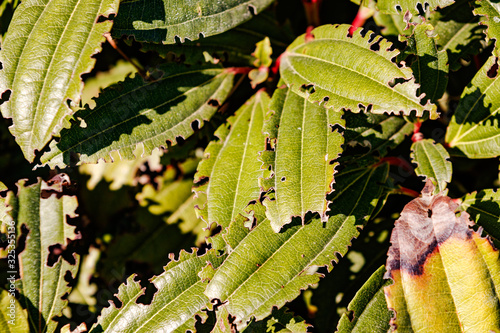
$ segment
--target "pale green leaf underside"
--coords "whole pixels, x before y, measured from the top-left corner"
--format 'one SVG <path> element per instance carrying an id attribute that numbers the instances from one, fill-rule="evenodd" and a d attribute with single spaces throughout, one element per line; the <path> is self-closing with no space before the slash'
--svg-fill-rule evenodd
<path id="1" fill-rule="evenodd" d="M 498 97 L 500 93 L 500 85 L 499 74 L 492 78 L 488 75 L 491 68 L 495 66 L 496 60 L 494 56 L 489 59 L 477 73 L 468 86 L 464 89 L 459 104 L 447 129 L 445 141 L 453 148 L 457 149 L 470 158 L 492 158 L 500 155 L 500 134 L 499 125 L 500 117 L 499 113 L 500 107 L 500 100 Z"/>
<path id="2" fill-rule="evenodd" d="M 272 228 L 277 232 L 286 224 L 290 223 L 294 215 L 304 218 L 307 212 L 316 212 L 320 214 L 322 220 L 327 220 L 326 213 L 329 202 L 325 196 L 333 191 L 335 167 L 339 164 L 332 162 L 339 157 L 342 152 L 343 136 L 333 126 L 344 126 L 345 122 L 341 119 L 342 113 L 330 109 L 325 109 L 316 103 L 312 103 L 287 88 L 282 88 L 275 91 L 270 109 L 274 114 L 265 127 L 270 139 L 275 143 L 275 152 L 265 152 L 262 156 L 264 170 L 271 168 L 273 173 L 271 178 L 262 180 L 263 190 L 274 190 L 274 195 L 264 201 L 267 208 L 266 216 L 270 219 Z"/>
<path id="3" fill-rule="evenodd" d="M 429 112 L 432 119 L 437 118 L 436 106 L 429 102 L 425 105 L 421 105 L 421 97 L 417 97 L 417 92 L 419 85 L 415 83 L 411 69 L 404 66 L 400 67 L 391 60 L 399 54 L 398 50 L 388 51 L 392 44 L 379 36 L 369 41 L 371 34 L 367 33 L 365 37 L 361 36 L 359 28 L 352 37 L 348 37 L 349 25 L 329 25 L 316 28 L 310 33 L 314 36 L 311 40 L 307 40 L 305 35 L 300 36 L 288 48 L 281 58 L 280 72 L 287 85 L 295 92 L 305 97 L 310 101 L 319 101 L 326 107 L 332 107 L 338 110 L 343 108 L 356 112 L 367 110 L 373 113 L 392 113 L 409 115 L 411 111 L 415 110 L 417 116 L 422 116 L 425 109 Z M 406 81 L 391 87 L 391 83 L 401 78 Z M 379 51 L 375 51 L 370 48 L 376 43 L 379 47 Z M 356 57 L 351 56 L 356 53 Z"/>
<path id="4" fill-rule="evenodd" d="M 105 89 L 96 101 L 96 107 L 92 109 L 87 107 L 74 115 L 75 121 L 69 129 L 62 129 L 60 142 L 52 141 L 50 145 L 51 150 L 42 156 L 41 162 L 60 167 L 77 163 L 95 163 L 100 159 L 107 161 L 115 159 L 134 159 L 136 154 L 140 157 L 150 155 L 154 148 L 167 146 L 167 141 L 175 145 L 177 137 L 186 138 L 194 133 L 193 124 L 202 127 L 204 122 L 210 119 L 220 105 L 224 102 L 232 87 L 234 74 L 229 70 L 199 66 L 186 67 L 172 64 L 159 67 L 164 73 L 160 79 L 145 83 L 141 77 L 128 78 L 123 82 Z"/>
<path id="5" fill-rule="evenodd" d="M 417 7 L 420 4 L 423 8 L 421 9 L 427 10 L 427 8 L 433 10 L 439 7 L 443 8 L 452 4 L 456 1 L 453 0 L 377 0 L 377 8 L 381 11 L 388 14 L 404 14 L 408 11 L 414 15 L 418 15 L 419 11 Z"/>
<path id="6" fill-rule="evenodd" d="M 78 256 L 75 256 L 76 264 L 72 265 L 61 258 L 50 268 L 47 264 L 49 253 L 49 247 L 56 244 L 67 245 L 68 239 L 75 239 L 74 227 L 67 224 L 67 216 L 76 217 L 75 210 L 78 206 L 76 197 L 64 196 L 58 199 L 55 193 L 45 199 L 41 197 L 42 192 L 55 190 L 42 181 L 30 186 L 23 186 L 27 182 L 23 180 L 18 183 L 19 190 L 18 198 L 12 201 L 12 215 L 19 225 L 25 224 L 29 231 L 25 250 L 19 254 L 21 280 L 19 286 L 22 293 L 26 300 L 25 306 L 28 310 L 28 317 L 31 329 L 40 332 L 54 332 L 57 326 L 56 322 L 51 319 L 59 315 L 67 302 L 60 298 L 71 290 L 64 278 L 68 270 L 74 278 L 78 268 Z"/>
<path id="7" fill-rule="evenodd" d="M 1 289 L 0 298 L 0 325 L 2 333 L 8 333 L 29 332 L 29 326 L 27 317 L 26 312 L 22 307 L 18 300 L 6 290 Z"/>
<path id="8" fill-rule="evenodd" d="M 389 321 L 392 313 L 388 310 L 383 288 L 393 282 L 390 280 L 384 280 L 383 277 L 386 267 L 382 266 L 371 276 L 356 294 L 348 306 L 348 311 L 351 312 L 349 317 L 346 312 L 341 316 L 336 332 L 343 333 L 354 332 L 359 333 L 363 332 L 380 333 L 385 333 L 389 331 Z"/>
<path id="9" fill-rule="evenodd" d="M 57 134 L 63 125 L 64 117 L 72 112 L 67 103 L 69 99 L 73 105 L 77 105 L 83 85 L 80 76 L 92 69 L 96 60 L 90 56 L 100 51 L 104 39 L 103 34 L 109 31 L 112 25 L 111 20 L 95 24 L 101 16 L 107 16 L 117 12 L 119 0 L 25 0 L 16 10 L 3 43 L 0 58 L 4 69 L 0 73 L 0 94 L 7 90 L 11 91 L 10 100 L 2 105 L 1 110 L 4 118 L 12 118 L 13 124 L 10 129 L 28 161 L 33 161 L 36 150 L 41 150 L 48 142 L 53 134 Z"/>
<path id="10" fill-rule="evenodd" d="M 375 168 L 350 169 L 336 177 L 336 190 L 331 207 L 331 216 L 325 224 L 318 218 L 313 218 L 304 225 L 298 220 L 280 233 L 275 233 L 267 219 L 260 223 L 244 237 L 217 271 L 208 286 L 205 293 L 212 299 L 218 299 L 226 303 L 227 310 L 235 318 L 234 323 L 240 327 L 244 327 L 251 317 L 261 320 L 271 313 L 273 306 L 280 308 L 284 303 L 297 297 L 301 290 L 318 281 L 320 276 L 314 273 L 315 267 L 328 266 L 328 270 L 332 269 L 332 261 L 339 261 L 335 253 L 344 255 L 351 243 L 352 238 L 359 234 L 359 230 L 376 206 L 382 190 L 380 183 L 385 181 L 388 170 L 387 165 Z"/>
<path id="11" fill-rule="evenodd" d="M 482 16 L 480 20 L 482 25 L 483 24 L 487 26 L 486 32 L 488 37 L 495 40 L 495 46 L 494 53 L 496 56 L 500 56 L 499 48 L 499 44 L 498 40 L 500 36 L 500 3 L 488 0 L 475 1 L 477 6 L 474 10 L 474 14 Z"/>
<path id="12" fill-rule="evenodd" d="M 435 142 L 431 139 L 425 139 L 413 143 L 411 148 L 412 152 L 411 154 L 412 162 L 418 165 L 414 172 L 419 176 L 423 176 L 425 181 L 428 178 L 432 178 L 437 182 L 436 191 L 443 191 L 451 180 L 452 176 L 452 165 L 449 160 L 450 156 L 444 147 L 440 144 Z"/>
<path id="13" fill-rule="evenodd" d="M 116 19 L 112 34 L 118 37 L 125 35 L 134 35 L 136 40 L 168 44 L 173 44 L 178 37 L 182 42 L 187 38 L 192 41 L 200 38 L 200 36 L 206 37 L 218 34 L 228 30 L 250 19 L 271 4 L 274 0 L 227 0 L 223 1 L 197 0 L 172 1 L 166 0 L 128 0 L 120 3 L 120 11 Z"/>
<path id="14" fill-rule="evenodd" d="M 492 236 L 497 239 L 500 239 L 500 192 L 490 189 L 486 189 L 478 192 L 474 192 L 466 195 L 462 200 L 462 206 L 470 215 L 472 220 L 483 228 Z"/>
<path id="15" fill-rule="evenodd" d="M 114 304 L 103 310 L 98 322 L 91 328 L 90 333 L 111 332 L 133 333 L 152 332 L 170 332 L 183 333 L 187 330 L 194 330 L 195 316 L 206 317 L 200 310 L 208 305 L 208 299 L 203 293 L 207 283 L 198 276 L 204 267 L 210 264 L 215 268 L 223 261 L 224 257 L 217 257 L 212 250 L 207 254 L 199 257 L 194 253 L 181 252 L 178 261 L 173 260 L 165 267 L 166 271 L 150 280 L 158 290 L 149 306 L 135 302 L 145 292 L 139 282 L 135 281 L 133 276 L 129 277 L 126 282 L 120 286 L 117 296 L 122 303 L 122 307 L 118 308 Z"/>
<path id="16" fill-rule="evenodd" d="M 228 124 L 224 125 L 215 133 L 219 140 L 211 142 L 205 151 L 205 156 L 212 161 L 205 160 L 199 166 L 195 181 L 205 179 L 204 185 L 196 188 L 196 192 L 204 192 L 207 196 L 207 202 L 200 212 L 204 220 L 210 225 L 214 222 L 226 228 L 245 208 L 252 201 L 258 200 L 261 192 L 258 179 L 263 176 L 262 164 L 259 160 L 259 153 L 265 149 L 266 143 L 266 137 L 263 133 L 263 126 L 270 99 L 264 91 L 259 91 L 228 120 Z"/>

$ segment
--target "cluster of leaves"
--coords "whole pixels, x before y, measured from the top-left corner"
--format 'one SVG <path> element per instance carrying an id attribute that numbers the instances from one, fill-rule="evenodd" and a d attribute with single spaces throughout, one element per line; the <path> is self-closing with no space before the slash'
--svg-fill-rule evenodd
<path id="1" fill-rule="evenodd" d="M 500 194 L 496 191 L 500 151 L 498 49 L 500 6 L 492 0 L 403 0 L 313 1 L 233 0 L 229 1 L 105 0 L 2 0 L 0 7 L 0 85 L 2 122 L 0 130 L 0 183 L 1 257 L 0 332 L 326 332 L 449 331 L 500 330 L 500 260 L 494 245 L 500 238 Z M 427 180 L 422 196 L 404 207 L 422 188 Z"/>

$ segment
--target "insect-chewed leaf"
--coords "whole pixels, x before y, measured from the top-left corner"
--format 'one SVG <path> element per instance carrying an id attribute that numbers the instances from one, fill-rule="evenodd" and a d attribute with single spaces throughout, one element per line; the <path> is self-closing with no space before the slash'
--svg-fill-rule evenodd
<path id="1" fill-rule="evenodd" d="M 157 81 L 146 82 L 140 77 L 128 78 L 123 82 L 105 89 L 96 100 L 96 107 L 91 110 L 88 106 L 74 115 L 76 120 L 70 128 L 61 130 L 59 142 L 52 141 L 50 145 L 51 150 L 42 156 L 41 161 L 52 166 L 64 166 L 77 163 L 96 163 L 100 158 L 109 161 L 115 158 L 131 159 L 149 155 L 157 147 L 166 146 L 168 141 L 175 145 L 177 137 L 186 138 L 194 133 L 194 127 L 203 127 L 203 122 L 211 118 L 218 108 L 226 99 L 233 85 L 234 74 L 231 69 L 209 66 L 195 66 L 187 67 L 174 64 L 166 64 L 158 68 L 165 73 Z M 139 156 L 134 156 L 137 151 Z"/>
<path id="2" fill-rule="evenodd" d="M 390 284 L 390 280 L 383 280 L 385 268 L 382 266 L 375 272 L 356 294 L 352 301 L 348 304 L 348 311 L 353 314 L 351 319 L 347 312 L 343 314 L 339 322 L 336 333 L 358 332 L 384 333 L 388 332 L 391 313 L 387 308 L 387 304 L 384 295 L 383 288 Z"/>
<path id="3" fill-rule="evenodd" d="M 438 50 L 437 40 L 440 39 L 436 36 L 430 36 L 435 33 L 433 25 L 422 23 L 414 27 L 413 31 L 413 35 L 408 38 L 412 41 L 407 42 L 414 49 L 412 53 L 416 54 L 416 59 L 411 66 L 417 82 L 421 84 L 420 92 L 426 94 L 424 101 L 428 99 L 432 102 L 435 102 L 441 98 L 447 86 L 448 78 L 448 57 L 446 51 L 442 50 Z"/>
<path id="4" fill-rule="evenodd" d="M 182 55 L 183 63 L 195 64 L 206 61 L 205 55 L 208 53 L 213 58 L 234 66 L 253 66 L 255 58 L 252 54 L 255 48 L 255 44 L 267 37 L 270 39 L 273 50 L 273 56 L 277 56 L 284 52 L 287 46 L 294 40 L 295 36 L 286 25 L 281 25 L 269 11 L 264 11 L 247 22 L 235 27 L 224 33 L 194 41 L 187 40 L 183 43 L 170 44 L 142 43 L 141 51 L 157 51 L 161 57 L 167 57 L 173 53 L 180 58 Z"/>
<path id="5" fill-rule="evenodd" d="M 362 114 L 354 114 L 346 111 L 344 118 L 346 123 L 345 127 L 344 136 L 347 146 L 352 147 L 363 146 L 365 154 L 367 149 L 371 152 L 377 151 L 383 156 L 387 154 L 388 149 L 396 147 L 404 140 L 407 135 L 411 134 L 414 128 L 413 124 L 402 117 L 396 116 L 379 115 L 370 113 Z"/>
<path id="6" fill-rule="evenodd" d="M 320 274 L 315 272 L 317 267 L 327 266 L 328 270 L 333 269 L 332 261 L 338 261 L 337 254 L 344 255 L 351 243 L 352 238 L 359 236 L 359 229 L 374 211 L 382 194 L 382 184 L 386 181 L 388 173 L 388 164 L 377 166 L 347 169 L 336 177 L 336 190 L 333 194 L 330 216 L 326 223 L 314 216 L 303 225 L 300 221 L 295 221 L 278 233 L 273 230 L 269 221 L 265 219 L 240 239 L 239 243 L 232 246 L 233 250 L 216 272 L 204 293 L 212 299 L 218 299 L 224 303 L 230 315 L 235 317 L 233 323 L 242 329 L 252 317 L 261 320 L 269 315 L 273 307 L 279 308 L 299 295 L 300 291 L 319 281 Z"/>
<path id="7" fill-rule="evenodd" d="M 475 2 L 478 7 L 474 9 L 474 14 L 482 16 L 481 23 L 487 26 L 487 30 L 486 31 L 489 38 L 495 39 L 495 46 L 494 53 L 496 56 L 500 56 L 499 48 L 500 26 L 500 5 L 497 1 L 485 0 L 479 0 Z"/>
<path id="8" fill-rule="evenodd" d="M 422 116 L 425 110 L 430 111 L 430 116 L 433 120 L 438 117 L 436 106 L 428 101 L 425 105 L 421 105 L 422 97 L 416 96 L 419 85 L 415 83 L 411 69 L 404 66 L 400 67 L 392 61 L 400 52 L 396 50 L 390 50 L 392 44 L 379 36 L 373 37 L 369 32 L 363 37 L 359 30 L 355 31 L 352 37 L 348 36 L 349 25 L 333 25 L 317 27 L 312 31 L 310 36 L 305 34 L 297 38 L 288 48 L 282 57 L 280 65 L 280 72 L 287 85 L 296 93 L 306 98 L 310 101 L 319 101 L 326 107 L 332 107 L 338 110 L 343 108 L 356 112 L 366 110 L 375 113 L 402 113 L 408 115 L 415 109 L 417 116 Z M 356 53 L 356 57 L 351 56 Z"/>
<path id="9" fill-rule="evenodd" d="M 54 255 L 51 250 L 51 246 L 59 246 L 61 250 L 65 249 L 69 241 L 76 238 L 75 227 L 67 224 L 68 217 L 76 217 L 75 211 L 78 204 L 75 196 L 68 196 L 61 193 L 61 182 L 55 179 L 51 185 L 41 180 L 31 185 L 26 185 L 26 181 L 22 180 L 18 184 L 18 197 L 12 197 L 9 204 L 12 208 L 10 215 L 14 217 L 19 232 L 23 223 L 29 231 L 26 241 L 26 247 L 19 255 L 20 272 L 21 280 L 17 286 L 23 295 L 24 306 L 27 310 L 30 324 L 30 331 L 43 332 L 55 332 L 58 324 L 53 318 L 60 315 L 67 302 L 61 298 L 72 289 L 64 278 L 74 277 L 78 269 L 79 256 L 73 254 L 74 262 L 69 262 L 60 257 L 54 262 L 49 262 L 50 257 Z"/>
<path id="10" fill-rule="evenodd" d="M 461 96 L 460 102 L 447 129 L 445 140 L 451 148 L 455 148 L 458 153 L 464 154 L 470 158 L 490 158 L 500 156 L 500 133 L 499 129 L 500 115 L 498 111 L 500 110 L 500 100 L 497 95 L 500 90 L 500 75 L 497 74 L 498 68 L 497 57 L 490 57 L 465 89 Z"/>
<path id="11" fill-rule="evenodd" d="M 294 215 L 303 218 L 307 212 L 318 212 L 323 220 L 327 220 L 326 213 L 328 205 L 327 195 L 333 191 L 335 167 L 339 164 L 334 162 L 340 155 L 342 151 L 343 137 L 334 126 L 344 126 L 344 122 L 341 118 L 342 114 L 331 109 L 326 109 L 315 103 L 311 103 L 288 88 L 280 88 L 275 91 L 271 105 L 272 117 L 266 124 L 266 130 L 275 148 L 273 152 L 265 151 L 262 156 L 264 169 L 271 167 L 273 174 L 270 179 L 262 179 L 263 190 L 273 190 L 274 198 L 270 194 L 264 202 L 267 208 L 266 214 L 270 220 L 273 228 L 277 233 L 286 224 L 290 223 Z"/>
<path id="12" fill-rule="evenodd" d="M 104 309 L 96 324 L 91 328 L 90 333 L 119 332 L 125 333 L 140 332 L 174 332 L 179 333 L 194 329 L 195 315 L 206 319 L 206 313 L 200 311 L 208 305 L 208 299 L 203 293 L 208 280 L 200 277 L 205 269 L 210 270 L 219 266 L 225 257 L 218 257 L 212 249 L 203 256 L 199 256 L 195 253 L 180 252 L 178 260 L 171 260 L 163 273 L 152 278 L 151 281 L 158 290 L 149 305 L 137 303 L 137 299 L 144 293 L 144 288 L 141 287 L 140 283 L 134 280 L 134 276 L 129 277 L 126 282 L 119 287 L 117 297 L 122 303 L 121 308 L 112 303 L 108 308 Z"/>
<path id="13" fill-rule="evenodd" d="M 112 32 L 115 36 L 132 35 L 139 41 L 148 41 L 157 43 L 172 44 L 178 38 L 183 42 L 186 38 L 193 41 L 201 37 L 206 37 L 218 34 L 228 30 L 250 19 L 271 4 L 274 0 L 242 0 L 208 1 L 189 0 L 179 1 L 157 0 L 137 0 L 123 2 L 120 6 L 120 11 L 115 20 L 115 24 Z"/>
<path id="14" fill-rule="evenodd" d="M 393 278 L 394 284 L 384 289 L 389 308 L 395 311 L 395 318 L 391 322 L 398 332 L 495 332 L 500 330 L 500 308 L 498 291 L 500 287 L 500 267 L 499 254 L 487 238 L 483 238 L 468 226 L 472 224 L 467 213 L 462 211 L 459 217 L 455 211 L 459 205 L 441 193 L 433 196 L 434 186 L 429 179 L 422 191 L 422 197 L 415 199 L 405 206 L 393 229 L 387 263 L 387 277 Z"/>
<path id="15" fill-rule="evenodd" d="M 458 70 L 462 65 L 460 60 L 464 59 L 468 60 L 471 56 L 478 54 L 482 48 L 482 43 L 484 39 L 484 26 L 479 25 L 479 20 L 477 16 L 474 16 L 470 9 L 470 2 L 467 0 L 458 0 L 455 4 L 432 14 L 430 18 L 430 23 L 435 27 L 434 31 L 439 37 L 435 42 L 441 50 L 446 50 L 448 57 L 449 68 L 454 71 Z"/>
<path id="16" fill-rule="evenodd" d="M 448 160 L 450 157 L 445 148 L 441 144 L 433 142 L 432 138 L 413 142 L 411 149 L 412 151 L 411 156 L 413 163 L 417 164 L 415 172 L 418 176 L 422 176 L 426 179 L 432 178 L 436 181 L 438 186 L 437 191 L 443 191 L 451 180 L 452 176 L 452 163 Z"/>
<path id="17" fill-rule="evenodd" d="M 422 10 L 429 8 L 433 10 L 439 7 L 442 8 L 450 5 L 454 3 L 454 0 L 377 0 L 377 8 L 381 11 L 385 13 L 392 14 L 404 14 L 409 11 L 413 15 L 419 15 L 419 10 L 418 6 L 422 6 Z"/>
<path id="18" fill-rule="evenodd" d="M 461 207 L 469 213 L 471 217 L 475 222 L 475 223 L 484 228 L 487 233 L 498 240 L 500 240 L 500 191 L 491 189 L 485 189 L 480 191 L 467 194 L 463 197 Z"/>
<path id="19" fill-rule="evenodd" d="M 260 91 L 237 111 L 236 115 L 228 120 L 228 124 L 221 126 L 216 133 L 219 139 L 210 143 L 205 152 L 206 159 L 200 164 L 194 182 L 206 181 L 200 186 L 195 188 L 197 192 L 207 193 L 207 201 L 204 207 L 198 207 L 202 218 L 210 225 L 214 222 L 226 228 L 248 205 L 252 201 L 258 200 L 261 192 L 258 181 L 259 177 L 262 177 L 263 173 L 259 159 L 259 152 L 265 150 L 266 140 L 263 132 L 263 126 L 270 99 L 264 91 Z"/>
<path id="20" fill-rule="evenodd" d="M 86 1 L 68 0 L 27 0 L 22 2 L 16 10 L 2 45 L 0 59 L 3 68 L 0 72 L 0 92 L 5 99 L 6 91 L 10 91 L 9 101 L 2 104 L 1 110 L 4 118 L 12 118 L 13 124 L 10 129 L 28 161 L 33 161 L 36 150 L 40 150 L 46 145 L 53 135 L 58 133 L 62 127 L 64 118 L 73 111 L 67 105 L 68 99 L 76 106 L 83 85 L 80 76 L 92 69 L 96 60 L 90 56 L 99 51 L 104 40 L 103 34 L 111 30 L 112 20 L 97 23 L 101 17 L 117 13 L 119 0 L 90 0 Z"/>

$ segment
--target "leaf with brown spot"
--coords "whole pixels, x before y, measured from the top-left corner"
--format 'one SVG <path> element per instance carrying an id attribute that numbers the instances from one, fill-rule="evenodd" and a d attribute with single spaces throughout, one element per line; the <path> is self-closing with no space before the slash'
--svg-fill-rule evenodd
<path id="1" fill-rule="evenodd" d="M 427 181 L 420 198 L 415 199 L 406 205 L 395 225 L 391 238 L 392 245 L 388 254 L 386 277 L 393 278 L 394 284 L 385 288 L 385 293 L 389 309 L 395 311 L 395 318 L 390 321 L 396 332 L 496 332 L 500 330 L 500 304 L 498 298 L 500 291 L 500 267 L 499 254 L 487 238 L 484 238 L 468 227 L 472 224 L 466 212 L 456 213 L 458 204 L 442 193 L 432 194 L 435 188 L 431 180 Z"/>

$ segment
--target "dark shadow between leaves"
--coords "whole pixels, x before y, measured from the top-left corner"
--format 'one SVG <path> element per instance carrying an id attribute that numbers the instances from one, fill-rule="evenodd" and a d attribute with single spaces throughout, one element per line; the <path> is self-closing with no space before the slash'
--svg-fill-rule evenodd
<path id="1" fill-rule="evenodd" d="M 137 78 L 128 81 L 111 87 L 105 90 L 97 101 L 97 106 L 93 109 L 85 108 L 74 115 L 83 119 L 87 125 L 85 128 L 80 127 L 80 122 L 74 121 L 69 129 L 62 129 L 60 141 L 56 144 L 57 148 L 63 155 L 63 162 L 67 165 L 74 165 L 78 163 L 81 155 L 91 156 L 101 151 L 107 151 L 107 155 L 114 150 L 131 145 L 130 142 L 137 142 L 146 141 L 137 136 L 148 137 L 152 133 L 164 132 L 193 114 L 181 107 L 171 110 L 186 101 L 183 84 L 191 86 L 200 86 L 209 81 L 214 77 L 197 72 L 190 75 L 186 74 L 182 81 L 178 78 L 172 79 L 167 76 L 157 81 L 145 83 Z M 151 125 L 151 127 L 143 127 L 141 134 L 137 128 L 144 125 Z M 122 145 L 115 145 L 121 140 L 126 140 Z M 142 83 L 139 88 L 133 84 Z M 135 137 L 128 137 L 134 132 Z M 201 105 L 191 106 L 195 109 Z M 186 138 L 177 136 L 180 140 Z M 163 142 L 166 147 L 168 142 Z M 114 148 L 108 148 L 114 144 Z"/>

